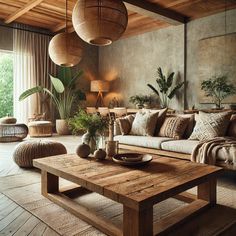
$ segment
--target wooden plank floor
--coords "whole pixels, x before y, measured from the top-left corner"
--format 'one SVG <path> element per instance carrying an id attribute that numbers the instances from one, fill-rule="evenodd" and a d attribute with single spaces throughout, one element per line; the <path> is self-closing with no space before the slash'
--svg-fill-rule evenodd
<path id="1" fill-rule="evenodd" d="M 22 236 L 26 235 L 35 236 L 55 236 L 59 234 L 53 230 L 33 215 L 18 205 L 10 199 L 4 195 L 0 193 L 0 236 L 7 236 L 13 235 Z M 14 175 L 23 173 L 31 170 L 22 169 L 17 166 L 12 159 L 12 155 L 15 147 L 18 143 L 0 143 L 0 177 L 3 176 Z M 68 152 L 73 152 L 75 147 L 74 144 L 78 142 L 78 137 L 69 136 L 65 136 L 63 139 L 63 143 L 66 145 Z M 57 140 L 61 138 L 57 136 L 55 136 L 49 139 L 53 140 Z"/>
<path id="2" fill-rule="evenodd" d="M 14 202 L 4 195 L 0 193 L 0 235 L 2 236 L 6 235 L 7 236 L 13 235 L 18 236 L 30 235 L 31 236 L 53 236 L 60 235 L 57 233 L 37 218 L 30 213 L 19 206 Z"/>
<path id="3" fill-rule="evenodd" d="M 21 236 L 28 235 L 36 235 L 34 236 L 43 235 L 51 235 L 49 236 L 60 235 L 36 217 L 18 205 L 6 196 L 4 194 L 0 194 L 0 235 L 17 235 Z M 25 170 L 20 168 L 16 165 L 12 159 L 12 155 L 15 147 L 18 143 L 11 143 L 1 144 L 0 142 L 0 176 L 6 176 L 24 173 L 27 172 L 31 172 L 31 170 Z M 60 141 L 67 147 L 68 153 L 73 153 L 75 149 L 79 142 L 79 137 L 67 136 L 60 137 L 56 136 L 49 139 Z M 231 199 L 228 195 L 224 197 L 232 200 L 228 201 L 228 206 L 232 207 L 236 209 L 235 203 L 233 195 L 235 195 L 236 191 L 236 181 L 235 176 L 228 178 L 224 178 L 220 181 L 220 185 L 234 190 Z M 214 235 L 228 236 L 235 235 L 236 230 L 235 228 L 235 224 L 232 224 L 232 227 L 226 229 L 222 229 L 222 232 L 218 232 Z M 94 234 L 94 230 L 90 226 L 82 235 L 97 236 L 97 234 Z M 221 194 L 220 198 L 224 198 L 223 192 Z M 112 209 L 111 213 L 114 213 Z M 200 222 L 196 222 L 197 224 Z M 67 233 L 62 235 L 66 235 Z"/>

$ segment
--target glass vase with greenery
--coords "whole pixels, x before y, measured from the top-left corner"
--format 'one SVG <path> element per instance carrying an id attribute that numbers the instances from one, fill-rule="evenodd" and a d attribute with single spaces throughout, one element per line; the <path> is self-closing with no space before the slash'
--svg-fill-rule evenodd
<path id="1" fill-rule="evenodd" d="M 100 116 L 99 114 L 91 114 L 85 113 L 87 112 L 83 110 L 79 110 L 74 117 L 69 119 L 68 122 L 69 126 L 72 131 L 73 134 L 79 134 L 79 132 L 83 131 L 87 132 L 82 136 L 82 141 L 90 146 L 91 152 L 92 154 L 98 147 L 98 145 L 101 137 L 108 128 L 109 122 L 108 118 Z"/>
<path id="2" fill-rule="evenodd" d="M 227 76 L 220 76 L 218 77 L 214 77 L 207 80 L 202 81 L 201 85 L 201 89 L 206 93 L 204 94 L 208 97 L 211 97 L 216 106 L 217 109 L 222 109 L 222 103 L 224 99 L 232 95 L 236 94 L 236 88 L 234 84 L 229 82 Z"/>
<path id="3" fill-rule="evenodd" d="M 184 84 L 184 82 L 181 82 L 176 85 L 173 88 L 174 76 L 175 73 L 173 72 L 166 76 L 163 73 L 161 68 L 159 67 L 157 70 L 157 74 L 158 76 L 156 80 L 157 84 L 158 87 L 156 88 L 152 85 L 151 84 L 147 84 L 147 85 L 160 99 L 162 109 L 163 108 L 165 108 L 169 106 L 169 103 L 171 99 L 175 96 L 177 92 Z"/>
<path id="4" fill-rule="evenodd" d="M 20 95 L 19 99 L 20 101 L 36 93 L 45 93 L 49 95 L 54 103 L 59 113 L 61 119 L 67 119 L 70 117 L 72 108 L 74 102 L 80 100 L 85 100 L 86 98 L 85 94 L 81 90 L 76 88 L 76 84 L 79 77 L 80 78 L 83 73 L 82 71 L 79 71 L 74 75 L 73 76 L 71 68 L 61 67 L 59 69 L 58 78 L 55 77 L 51 75 L 50 76 L 51 83 L 53 88 L 52 92 L 46 88 L 41 86 L 36 86 L 25 91 Z"/>
<path id="5" fill-rule="evenodd" d="M 145 106 L 150 105 L 150 104 L 152 100 L 151 96 L 145 95 L 135 95 L 133 96 L 132 96 L 129 98 L 129 102 L 136 105 L 137 107 L 141 109 L 142 108 Z"/>

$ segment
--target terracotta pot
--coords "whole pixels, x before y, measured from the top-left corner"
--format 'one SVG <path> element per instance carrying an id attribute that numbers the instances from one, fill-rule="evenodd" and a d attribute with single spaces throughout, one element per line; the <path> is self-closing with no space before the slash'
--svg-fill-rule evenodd
<path id="1" fill-rule="evenodd" d="M 68 124 L 66 120 L 62 119 L 57 119 L 56 122 L 56 130 L 59 135 L 68 135 L 72 133 L 70 132 Z"/>

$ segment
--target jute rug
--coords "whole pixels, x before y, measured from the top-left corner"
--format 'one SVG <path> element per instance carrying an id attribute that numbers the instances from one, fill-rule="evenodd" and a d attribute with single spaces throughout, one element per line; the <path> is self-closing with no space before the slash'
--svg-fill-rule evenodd
<path id="1" fill-rule="evenodd" d="M 61 235 L 105 235 L 96 229 L 45 198 L 40 193 L 40 173 L 28 171 L 23 174 L 3 177 L 0 178 L 0 192 L 37 217 Z M 218 189 L 218 204 L 216 207 L 206 211 L 189 222 L 179 226 L 176 230 L 168 234 L 182 236 L 189 235 L 193 236 L 197 235 L 206 236 L 215 235 L 227 236 L 236 235 L 236 189 L 219 186 Z M 95 193 L 89 193 L 82 196 L 77 196 L 75 200 L 88 208 L 96 211 L 98 215 L 109 219 L 115 224 L 120 227 L 122 227 L 122 205 L 101 196 Z M 187 204 L 172 198 L 154 206 L 154 221 L 155 221 L 169 214 L 173 211 Z M 192 188 L 191 192 L 193 193 L 197 190 Z M 66 184 L 66 182 L 61 184 Z"/>

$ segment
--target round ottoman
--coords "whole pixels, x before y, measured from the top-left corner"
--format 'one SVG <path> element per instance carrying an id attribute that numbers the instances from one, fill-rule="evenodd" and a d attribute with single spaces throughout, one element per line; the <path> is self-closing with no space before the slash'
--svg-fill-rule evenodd
<path id="1" fill-rule="evenodd" d="M 64 145 L 60 143 L 55 141 L 43 140 L 39 140 L 35 141 L 26 141 L 17 145 L 13 154 L 13 158 L 16 164 L 21 167 L 29 167 L 27 168 L 33 167 L 33 159 L 41 158 L 51 156 L 63 154 L 64 154 L 68 153 Z"/>
<path id="2" fill-rule="evenodd" d="M 48 121 L 33 121 L 28 123 L 29 133 L 30 137 L 47 137 L 52 136 L 52 122 Z"/>

